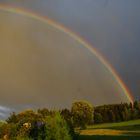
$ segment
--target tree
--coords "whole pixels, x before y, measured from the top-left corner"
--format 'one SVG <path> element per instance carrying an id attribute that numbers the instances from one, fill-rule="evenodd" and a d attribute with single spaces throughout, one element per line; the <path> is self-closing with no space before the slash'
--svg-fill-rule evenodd
<path id="1" fill-rule="evenodd" d="M 133 120 L 138 118 L 138 111 L 134 108 L 130 110 L 131 114 L 130 118 L 131 117 L 130 119 Z"/>
<path id="2" fill-rule="evenodd" d="M 6 122 L 9 123 L 17 123 L 18 119 L 17 120 L 17 116 L 15 112 L 12 112 L 8 118 L 7 118 Z"/>
<path id="3" fill-rule="evenodd" d="M 114 112 L 112 110 L 109 110 L 108 114 L 109 112 L 109 117 L 111 122 L 115 122 L 116 120 L 116 118 Z"/>
<path id="4" fill-rule="evenodd" d="M 36 111 L 44 117 L 48 116 L 49 114 L 50 116 L 50 113 L 48 109 L 46 108 L 42 108 L 44 109 L 38 109 L 38 111 Z"/>
<path id="5" fill-rule="evenodd" d="M 0 125 L 0 138 L 3 138 L 4 136 L 8 138 L 12 138 L 16 137 L 17 133 L 17 125 L 13 123 L 9 124 L 8 123 L 4 123 L 1 127 Z"/>
<path id="6" fill-rule="evenodd" d="M 46 136 L 45 140 L 72 140 L 71 135 L 70 137 L 69 129 L 66 122 L 61 116 L 59 112 L 57 112 L 52 116 L 47 116 L 45 120 L 46 124 L 45 122 L 45 132 Z"/>
<path id="7" fill-rule="evenodd" d="M 130 119 L 130 113 L 127 107 L 126 106 L 124 107 L 125 119 L 124 120 L 126 121 Z"/>
<path id="8" fill-rule="evenodd" d="M 140 110 L 140 101 L 135 101 L 134 104 L 134 108 L 138 110 Z"/>
<path id="9" fill-rule="evenodd" d="M 94 122 L 97 123 L 102 123 L 103 122 L 103 118 L 100 112 L 99 114 L 98 112 L 96 113 L 95 111 L 94 116 Z"/>
<path id="10" fill-rule="evenodd" d="M 76 101 L 78 102 L 74 102 L 72 105 L 71 111 L 73 119 L 74 125 L 76 126 L 80 126 L 81 128 L 85 128 L 87 124 L 89 124 L 93 123 L 93 118 L 94 110 L 93 106 L 89 103 L 85 101 Z"/>
<path id="11" fill-rule="evenodd" d="M 67 109 L 62 109 L 60 112 L 61 116 L 67 121 L 71 121 L 72 116 L 70 111 Z"/>
<path id="12" fill-rule="evenodd" d="M 131 101 L 129 104 L 129 109 L 133 109 L 133 105 Z"/>
<path id="13" fill-rule="evenodd" d="M 66 109 L 62 109 L 60 112 L 61 115 L 67 123 L 68 127 L 69 127 L 69 131 L 73 139 L 77 139 L 77 136 L 74 130 L 74 128 L 72 120 L 72 116 L 71 111 L 65 108 Z"/>

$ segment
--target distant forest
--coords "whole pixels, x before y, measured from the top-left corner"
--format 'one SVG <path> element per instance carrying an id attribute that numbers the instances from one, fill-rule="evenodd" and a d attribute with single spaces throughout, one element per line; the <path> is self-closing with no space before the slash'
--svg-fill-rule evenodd
<path id="1" fill-rule="evenodd" d="M 139 119 L 140 117 L 140 101 L 135 101 L 132 105 L 132 103 L 127 104 L 129 103 L 114 104 L 99 106 L 95 107 L 94 112 L 94 123 L 100 123 L 117 122 L 126 121 L 130 120 Z"/>
<path id="2" fill-rule="evenodd" d="M 93 107 L 93 121 L 92 123 L 94 124 L 103 123 L 118 122 L 131 120 L 138 119 L 140 118 L 140 101 L 134 101 L 134 103 L 128 103 L 114 104 L 104 105 Z M 62 109 L 64 110 L 60 110 L 61 115 L 66 119 L 69 115 L 70 116 L 72 117 L 73 115 L 72 111 L 67 109 Z"/>

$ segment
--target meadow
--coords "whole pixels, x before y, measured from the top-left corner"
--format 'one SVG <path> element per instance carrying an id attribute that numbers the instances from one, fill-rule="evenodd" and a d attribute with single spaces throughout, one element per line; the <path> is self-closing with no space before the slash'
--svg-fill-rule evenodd
<path id="1" fill-rule="evenodd" d="M 129 121 L 116 123 L 112 123 L 100 124 L 89 126 L 85 129 L 84 130 L 80 130 L 80 135 L 78 139 L 79 140 L 139 140 L 140 138 L 140 120 L 133 120 Z"/>

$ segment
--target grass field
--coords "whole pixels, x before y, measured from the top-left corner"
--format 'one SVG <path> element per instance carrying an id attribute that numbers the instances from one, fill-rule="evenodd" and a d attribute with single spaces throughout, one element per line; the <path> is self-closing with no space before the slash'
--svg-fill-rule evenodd
<path id="1" fill-rule="evenodd" d="M 102 128 L 107 129 L 111 128 L 111 129 L 126 130 L 126 129 L 129 130 L 127 129 L 133 130 L 131 129 L 140 130 L 140 120 L 132 120 L 130 121 L 115 123 L 110 123 L 100 124 L 89 126 L 88 125 L 87 129 L 104 129 Z"/>
<path id="2" fill-rule="evenodd" d="M 140 136 L 106 136 L 108 135 L 102 136 L 96 135 L 92 136 L 84 135 L 80 135 L 78 139 L 76 140 L 140 140 Z"/>
<path id="3" fill-rule="evenodd" d="M 111 123 L 101 124 L 89 126 L 88 125 L 87 129 L 84 130 L 80 130 L 80 135 L 78 139 L 79 140 L 140 140 L 140 120 L 133 120 L 131 121 L 115 123 Z"/>

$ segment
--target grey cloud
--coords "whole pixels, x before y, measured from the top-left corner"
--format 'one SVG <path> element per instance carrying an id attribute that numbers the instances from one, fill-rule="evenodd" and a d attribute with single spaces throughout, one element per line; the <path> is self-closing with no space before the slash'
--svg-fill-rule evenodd
<path id="1" fill-rule="evenodd" d="M 7 107 L 3 106 L 0 106 L 0 113 L 2 111 L 3 112 L 7 112 L 11 111 L 11 109 Z"/>
<path id="2" fill-rule="evenodd" d="M 93 45 L 109 62 L 116 70 L 130 89 L 136 99 L 140 99 L 140 90 L 139 86 L 140 76 L 140 68 L 139 64 L 140 50 L 139 45 L 140 47 L 140 38 L 139 40 L 140 32 L 140 27 L 139 29 L 140 21 L 140 7 L 139 9 L 140 1 L 138 0 L 68 0 L 39 0 L 41 1 L 35 0 L 26 0 L 22 1 L 14 0 L 13 1 L 9 0 L 1 0 L 0 2 L 14 5 L 33 10 L 41 15 L 45 15 L 56 21 L 57 21 L 69 28 L 73 30 L 79 34 Z"/>

